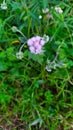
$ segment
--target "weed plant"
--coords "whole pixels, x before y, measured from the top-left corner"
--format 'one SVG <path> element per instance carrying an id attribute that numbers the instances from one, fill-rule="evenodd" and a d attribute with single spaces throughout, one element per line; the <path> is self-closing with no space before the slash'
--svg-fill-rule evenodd
<path id="1" fill-rule="evenodd" d="M 71 0 L 5 0 L 0 0 L 0 130 L 73 130 L 73 1 Z M 40 37 L 44 41 L 44 45 L 41 47 L 40 51 L 33 51 L 35 47 L 35 41 L 34 44 L 31 48 L 28 44 L 29 39 L 31 43 L 32 38 L 36 39 L 36 37 Z"/>

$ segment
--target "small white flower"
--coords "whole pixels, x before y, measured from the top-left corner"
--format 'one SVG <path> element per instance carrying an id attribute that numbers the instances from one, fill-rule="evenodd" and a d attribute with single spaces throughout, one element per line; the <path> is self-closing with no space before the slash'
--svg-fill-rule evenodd
<path id="1" fill-rule="evenodd" d="M 59 7 L 55 7 L 55 11 L 61 14 L 63 13 L 63 10 Z"/>
<path id="2" fill-rule="evenodd" d="M 45 42 L 46 44 L 48 42 L 50 38 L 49 37 L 48 35 L 44 34 L 43 38 L 42 38 Z"/>
<path id="3" fill-rule="evenodd" d="M 4 0 L 2 4 L 1 5 L 1 9 L 3 10 L 7 10 L 7 4 L 5 2 L 5 0 Z"/>
<path id="4" fill-rule="evenodd" d="M 43 16 L 39 15 L 39 19 L 42 19 L 42 17 Z"/>
<path id="5" fill-rule="evenodd" d="M 47 7 L 46 9 L 42 9 L 43 14 L 45 14 L 49 12 L 49 9 Z"/>
<path id="6" fill-rule="evenodd" d="M 21 60 L 23 57 L 23 52 L 20 51 L 16 53 L 16 57 Z"/>

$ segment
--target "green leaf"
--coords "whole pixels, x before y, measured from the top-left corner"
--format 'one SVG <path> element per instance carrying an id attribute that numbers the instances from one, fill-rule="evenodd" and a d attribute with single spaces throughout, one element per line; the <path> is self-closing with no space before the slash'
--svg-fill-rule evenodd
<path id="1" fill-rule="evenodd" d="M 6 62 L 0 61 L 0 73 L 2 71 L 6 71 L 7 69 L 7 65 L 4 63 Z"/>
<path id="2" fill-rule="evenodd" d="M 46 9 L 48 5 L 48 0 L 44 0 L 42 1 L 43 5 L 43 8 Z"/>
<path id="3" fill-rule="evenodd" d="M 43 56 L 45 55 L 41 54 L 33 54 L 29 52 L 28 55 L 29 59 L 31 59 L 39 63 L 40 64 L 42 64 L 43 60 Z"/>
<path id="4" fill-rule="evenodd" d="M 6 94 L 2 92 L 1 94 L 0 92 L 0 102 L 1 104 L 8 103 L 10 102 L 11 98 L 11 96 Z"/>
<path id="5" fill-rule="evenodd" d="M 33 121 L 33 122 L 28 125 L 31 126 L 37 125 L 37 124 L 42 122 L 42 120 L 43 119 L 39 118 Z"/>

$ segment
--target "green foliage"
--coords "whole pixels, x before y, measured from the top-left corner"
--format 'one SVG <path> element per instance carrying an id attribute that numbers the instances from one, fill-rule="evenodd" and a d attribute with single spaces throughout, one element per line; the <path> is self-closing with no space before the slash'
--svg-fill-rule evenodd
<path id="1" fill-rule="evenodd" d="M 18 130 L 16 129 L 35 130 L 58 130 L 62 129 L 67 130 L 71 130 L 73 127 L 73 5 L 71 0 L 33 0 L 16 0 L 12 1 L 8 0 L 6 2 L 7 6 L 7 10 L 3 10 L 0 5 L 0 120 L 0 128 L 7 129 Z M 39 54 L 35 54 L 31 53 L 26 42 L 30 38 L 37 35 L 43 37 L 44 34 L 48 35 L 51 39 L 43 46 L 43 53 Z M 23 53 L 23 58 L 19 59 L 16 55 L 21 48 Z M 62 15 L 61 13 L 56 12 L 55 7 L 61 7 L 63 11 Z M 15 26 L 17 30 L 16 32 L 13 32 L 12 29 L 13 26 Z M 47 7 L 50 10 L 46 13 L 43 13 L 43 10 L 46 10 Z M 0 4 L 1 6 L 2 0 L 1 0 Z M 47 64 L 47 69 L 45 68 Z M 40 20 L 40 16 L 42 16 Z"/>

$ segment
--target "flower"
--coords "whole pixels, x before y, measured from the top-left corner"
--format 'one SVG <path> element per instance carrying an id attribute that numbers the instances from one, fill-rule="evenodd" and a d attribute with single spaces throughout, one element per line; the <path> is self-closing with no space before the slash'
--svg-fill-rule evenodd
<path id="1" fill-rule="evenodd" d="M 40 40 L 40 45 L 43 46 L 44 46 L 45 42 L 43 38 Z"/>
<path id="2" fill-rule="evenodd" d="M 59 7 L 55 7 L 56 12 L 57 12 L 61 14 L 63 13 L 63 10 Z"/>
<path id="3" fill-rule="evenodd" d="M 46 9 L 42 9 L 43 14 L 45 14 L 49 12 L 49 9 L 47 7 Z"/>
<path id="4" fill-rule="evenodd" d="M 47 14 L 46 17 L 48 19 L 52 19 L 54 17 L 50 14 Z"/>
<path id="5" fill-rule="evenodd" d="M 43 37 L 38 36 L 34 36 L 36 37 L 33 37 L 27 40 L 27 44 L 29 47 L 29 51 L 30 49 L 31 53 L 38 54 L 40 54 L 42 51 L 43 53 L 42 48 L 44 46 L 45 42 L 45 40 L 41 38 Z"/>
<path id="6" fill-rule="evenodd" d="M 21 60 L 23 57 L 23 52 L 20 51 L 16 53 L 16 57 Z"/>
<path id="7" fill-rule="evenodd" d="M 29 46 L 33 46 L 33 42 L 32 39 L 28 39 L 27 42 L 28 47 Z"/>
<path id="8" fill-rule="evenodd" d="M 35 54 L 39 54 L 42 53 L 42 49 L 36 49 L 36 50 Z"/>
<path id="9" fill-rule="evenodd" d="M 7 4 L 5 2 L 5 0 L 4 0 L 2 4 L 1 3 L 1 8 L 2 10 L 6 10 L 7 8 Z"/>
<path id="10" fill-rule="evenodd" d="M 32 53 L 36 53 L 35 50 L 34 46 L 30 46 L 29 49 L 31 52 Z"/>
<path id="11" fill-rule="evenodd" d="M 39 15 L 39 19 L 42 19 L 42 17 L 43 16 Z"/>
<path id="12" fill-rule="evenodd" d="M 50 39 L 48 35 L 44 34 L 42 40 L 45 41 L 46 44 L 49 40 Z"/>

